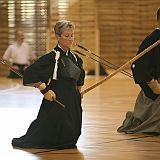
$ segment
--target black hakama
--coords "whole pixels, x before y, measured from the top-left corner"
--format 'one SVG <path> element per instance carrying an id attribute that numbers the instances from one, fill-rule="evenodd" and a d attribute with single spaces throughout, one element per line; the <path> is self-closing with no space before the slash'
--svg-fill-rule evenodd
<path id="1" fill-rule="evenodd" d="M 57 46 L 56 45 L 55 50 L 60 52 L 60 56 L 58 60 L 57 80 L 53 80 L 52 77 L 55 64 L 55 52 L 49 53 L 42 57 L 29 67 L 26 70 L 24 74 L 24 85 L 28 85 L 39 81 L 47 83 L 50 77 L 52 79 L 49 84 L 50 89 L 54 91 L 56 95 L 56 99 L 65 105 L 65 108 L 64 108 L 54 101 L 49 101 L 43 98 L 37 118 L 32 122 L 27 131 L 25 135 L 19 138 L 14 138 L 12 141 L 12 145 L 14 146 L 26 148 L 53 148 L 58 149 L 71 148 L 75 147 L 78 139 L 81 134 L 82 116 L 81 97 L 80 93 L 76 86 L 82 86 L 84 83 L 84 79 L 85 75 L 82 66 L 82 60 L 76 54 L 76 56 L 69 52 L 65 54 L 62 49 Z M 61 72 L 64 66 L 61 60 L 64 56 L 65 57 L 69 58 L 72 62 L 78 66 L 80 70 L 80 74 L 77 80 L 67 77 L 62 76 Z"/>

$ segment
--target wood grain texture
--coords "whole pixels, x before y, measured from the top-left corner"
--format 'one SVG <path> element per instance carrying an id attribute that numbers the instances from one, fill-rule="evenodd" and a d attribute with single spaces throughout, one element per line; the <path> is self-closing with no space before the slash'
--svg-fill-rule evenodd
<path id="1" fill-rule="evenodd" d="M 156 160 L 160 160 L 159 150 L 160 152 L 160 139 L 158 135 L 154 137 L 149 135 L 121 134 L 117 133 L 117 129 L 121 124 L 125 116 L 125 113 L 129 110 L 133 110 L 136 97 L 139 91 L 139 87 L 135 85 L 133 79 L 127 78 L 121 74 L 117 74 L 116 76 L 84 95 L 82 104 L 83 108 L 83 118 L 82 133 L 77 144 L 78 148 L 76 149 L 61 150 L 57 151 L 44 149 L 27 149 L 23 150 L 19 149 L 13 149 L 11 145 L 11 139 L 14 137 L 18 137 L 25 133 L 29 125 L 36 117 L 38 112 L 42 97 L 38 90 L 30 87 L 22 86 L 22 80 L 16 80 L 8 79 L 4 77 L 0 77 L 0 124 L 1 128 L 0 137 L 0 159 L 7 160 L 46 160 L 107 160 L 105 159 L 114 160 L 148 160 L 152 159 Z M 86 77 L 84 89 L 105 77 Z"/>

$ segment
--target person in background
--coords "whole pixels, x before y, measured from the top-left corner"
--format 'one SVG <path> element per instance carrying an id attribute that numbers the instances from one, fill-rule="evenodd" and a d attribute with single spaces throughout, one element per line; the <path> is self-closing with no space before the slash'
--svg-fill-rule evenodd
<path id="1" fill-rule="evenodd" d="M 160 134 L 160 78 L 160 45 L 158 45 L 143 56 L 134 62 L 131 66 L 131 67 L 136 85 L 137 83 L 141 88 L 141 90 L 137 98 L 134 110 L 133 112 L 129 111 L 127 112 L 126 117 L 122 125 L 118 128 L 118 132 L 131 133 L 155 134 Z M 157 41 L 160 40 L 160 7 L 157 11 L 157 22 L 158 26 L 151 34 L 146 37 L 142 43 L 139 48 L 138 54 L 151 45 Z"/>
<path id="2" fill-rule="evenodd" d="M 75 54 L 70 51 L 70 47 L 71 47 L 74 41 L 74 32 L 75 28 L 74 23 L 66 20 L 61 20 L 56 23 L 54 28 L 55 34 L 57 40 L 57 44 L 50 53 L 46 54 L 41 57 L 31 65 L 24 71 L 23 82 L 24 85 L 38 88 L 43 95 L 44 95 L 37 118 L 32 122 L 27 131 L 25 135 L 24 135 L 19 138 L 13 138 L 12 143 L 13 147 L 28 148 L 51 148 L 58 149 L 75 148 L 79 137 L 81 134 L 82 117 L 81 96 L 80 92 L 81 88 L 84 84 L 85 73 L 83 69 L 83 63 L 82 59 Z M 64 104 L 65 108 L 60 105 L 54 101 L 55 99 Z"/>
<path id="3" fill-rule="evenodd" d="M 12 68 L 17 71 L 23 75 L 23 73 L 26 67 L 28 67 L 35 58 L 36 60 L 36 57 L 28 43 L 24 42 L 24 34 L 22 30 L 17 30 L 16 33 L 16 40 L 13 44 L 9 45 L 4 54 L 2 58 L 6 61 L 10 63 Z M 11 70 L 10 71 L 9 78 L 20 78 L 20 76 L 15 73 Z"/>

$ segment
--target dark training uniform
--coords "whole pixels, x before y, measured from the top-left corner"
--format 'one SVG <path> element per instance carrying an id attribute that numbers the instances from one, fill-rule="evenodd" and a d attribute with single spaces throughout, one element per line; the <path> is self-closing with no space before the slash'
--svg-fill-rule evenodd
<path id="1" fill-rule="evenodd" d="M 134 62 L 133 63 L 131 67 L 133 73 L 134 79 L 136 84 L 139 84 L 142 90 L 140 92 L 137 98 L 134 110 L 134 112 L 128 111 L 126 115 L 126 117 L 121 127 L 118 128 L 118 132 L 133 133 L 137 133 L 156 134 L 160 134 L 160 95 L 154 94 L 152 90 L 150 88 L 147 83 L 153 79 L 158 80 L 159 82 L 160 74 L 160 45 L 158 45 L 143 56 Z M 156 28 L 150 35 L 146 37 L 142 43 L 139 48 L 138 54 L 151 45 L 160 39 L 160 28 Z"/>
<path id="2" fill-rule="evenodd" d="M 85 73 L 82 67 L 82 62 L 81 58 L 74 54 L 69 51 L 67 56 L 62 49 L 58 45 L 53 49 L 60 52 L 60 56 L 58 59 L 57 80 L 52 79 L 49 85 L 50 89 L 54 91 L 56 95 L 56 99 L 65 105 L 65 109 L 54 101 L 50 101 L 43 99 L 37 118 L 32 122 L 26 134 L 18 139 L 14 138 L 12 141 L 12 145 L 14 146 L 28 148 L 54 148 L 59 149 L 70 148 L 75 147 L 78 139 L 81 134 L 82 116 L 81 95 L 79 91 L 76 87 L 84 84 Z M 54 70 L 56 60 L 55 59 L 56 53 L 53 51 L 38 59 L 35 63 L 30 66 L 25 70 L 24 75 L 23 83 L 25 85 L 41 81 L 47 83 L 49 78 L 52 78 Z"/>

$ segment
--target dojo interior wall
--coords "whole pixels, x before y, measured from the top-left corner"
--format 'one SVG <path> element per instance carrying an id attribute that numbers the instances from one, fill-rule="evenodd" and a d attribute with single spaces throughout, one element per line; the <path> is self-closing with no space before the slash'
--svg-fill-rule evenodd
<path id="1" fill-rule="evenodd" d="M 38 0 L 40 1 L 32 0 L 4 0 L 0 2 L 0 37 L 1 41 L 0 46 L 0 56 L 1 58 L 9 44 L 13 42 L 15 30 L 18 28 L 22 28 L 25 32 L 25 38 L 31 45 L 35 53 L 40 56 L 51 50 L 56 41 L 53 32 L 53 27 L 56 21 L 60 19 L 67 19 L 73 21 L 76 26 L 75 41 L 80 44 L 86 47 L 93 52 L 119 66 L 126 62 L 134 56 L 142 39 L 154 29 L 156 25 L 156 11 L 160 4 L 158 0 L 151 1 L 147 0 L 134 0 L 129 1 L 125 0 L 67 0 Z M 95 69 L 98 65 L 85 58 L 84 62 L 85 70 Z M 8 69 L 0 63 L 0 75 L 7 75 Z M 73 48 L 77 48 L 75 45 Z"/>

